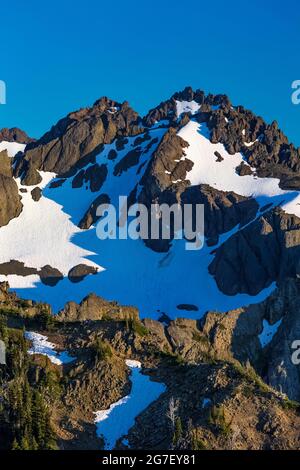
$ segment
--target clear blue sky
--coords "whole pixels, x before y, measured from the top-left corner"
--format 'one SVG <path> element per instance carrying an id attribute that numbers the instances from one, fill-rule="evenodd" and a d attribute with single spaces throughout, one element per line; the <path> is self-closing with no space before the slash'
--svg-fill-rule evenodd
<path id="1" fill-rule="evenodd" d="M 91 104 L 99 97 L 105 95 L 121 101 L 127 100 L 141 114 L 187 85 L 215 93 L 227 93 L 235 104 L 243 104 L 262 116 L 269 122 L 276 118 L 289 138 L 300 146 L 300 105 L 296 106 L 291 103 L 291 82 L 300 78 L 300 0 L 222 0 L 171 0 L 152 0 L 148 2 L 141 0 L 115 0 L 110 2 L 99 0 L 49 0 L 16 0 L 1 4 L 0 50 L 0 79 L 7 83 L 7 104 L 0 107 L 0 127 L 18 126 L 37 138 L 60 118 L 72 110 Z"/>

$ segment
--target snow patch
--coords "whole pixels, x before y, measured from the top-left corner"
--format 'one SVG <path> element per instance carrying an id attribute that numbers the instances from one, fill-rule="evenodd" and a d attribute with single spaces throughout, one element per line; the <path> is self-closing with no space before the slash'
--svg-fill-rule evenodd
<path id="1" fill-rule="evenodd" d="M 201 106 L 195 101 L 194 100 L 190 101 L 177 101 L 176 99 L 176 109 L 177 117 L 178 117 L 183 113 L 191 113 L 192 115 L 196 114 L 199 110 Z"/>
<path id="2" fill-rule="evenodd" d="M 13 157 L 19 152 L 24 152 L 24 150 L 26 146 L 26 144 L 22 144 L 15 142 L 11 142 L 4 141 L 0 142 L 0 152 L 4 150 L 7 150 L 8 156 L 12 158 Z"/>
<path id="3" fill-rule="evenodd" d="M 75 360 L 75 358 L 70 356 L 66 351 L 58 353 L 55 350 L 56 345 L 48 341 L 48 337 L 35 332 L 31 332 L 27 331 L 29 332 L 25 332 L 25 338 L 32 342 L 32 347 L 28 350 L 28 354 L 32 355 L 37 354 L 43 355 L 48 357 L 53 364 L 60 365 L 69 363 Z"/>
<path id="4" fill-rule="evenodd" d="M 126 364 L 131 368 L 131 377 L 132 387 L 130 395 L 124 397 L 111 405 L 109 409 L 95 412 L 95 422 L 97 426 L 97 436 L 103 436 L 105 444 L 105 449 L 110 450 L 114 448 L 118 440 L 123 436 L 125 436 L 133 425 L 136 417 L 165 391 L 165 386 L 157 382 L 152 382 L 148 376 L 141 374 L 141 362 L 133 360 L 126 360 Z M 123 438 L 123 443 L 128 445 L 128 441 Z"/>

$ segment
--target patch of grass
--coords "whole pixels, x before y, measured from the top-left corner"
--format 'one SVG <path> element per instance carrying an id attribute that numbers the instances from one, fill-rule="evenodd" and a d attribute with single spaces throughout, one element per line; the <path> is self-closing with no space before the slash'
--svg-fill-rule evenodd
<path id="1" fill-rule="evenodd" d="M 246 385 L 245 385 L 242 390 L 243 395 L 247 398 L 251 398 L 252 397 L 254 393 L 252 388 L 250 387 L 252 386 Z"/>
<path id="2" fill-rule="evenodd" d="M 148 335 L 149 333 L 148 329 L 143 325 L 143 323 L 134 319 L 130 320 L 129 321 L 129 327 L 131 331 L 142 337 Z"/>
<path id="3" fill-rule="evenodd" d="M 112 357 L 113 354 L 110 346 L 107 342 L 102 340 L 99 338 L 97 338 L 92 346 L 93 352 L 94 350 L 95 358 L 100 361 L 105 360 L 106 360 Z"/>
<path id="4" fill-rule="evenodd" d="M 195 341 L 202 344 L 202 345 L 207 346 L 209 347 L 210 345 L 209 339 L 205 336 L 200 333 L 201 332 L 193 331 L 192 338 Z"/>
<path id="5" fill-rule="evenodd" d="M 225 411 L 223 406 L 219 406 L 213 405 L 210 410 L 209 413 L 208 419 L 208 423 L 215 426 L 219 429 L 220 433 L 226 437 L 230 435 L 231 431 L 231 422 L 227 422 L 225 418 Z"/>
<path id="6" fill-rule="evenodd" d="M 298 413 L 300 410 L 300 403 L 296 401 L 285 398 L 282 403 L 284 409 L 289 410 L 296 410 Z"/>
<path id="7" fill-rule="evenodd" d="M 192 441 L 192 449 L 190 449 L 196 451 L 201 450 L 207 450 L 208 448 L 204 440 L 195 438 L 193 438 Z"/>
<path id="8" fill-rule="evenodd" d="M 253 367 L 249 364 L 248 363 L 245 367 L 240 363 L 237 361 L 233 361 L 235 362 L 232 362 L 234 369 L 244 378 L 255 384 L 259 389 L 261 392 L 266 393 L 270 393 L 272 390 L 262 379 L 257 373 Z"/>

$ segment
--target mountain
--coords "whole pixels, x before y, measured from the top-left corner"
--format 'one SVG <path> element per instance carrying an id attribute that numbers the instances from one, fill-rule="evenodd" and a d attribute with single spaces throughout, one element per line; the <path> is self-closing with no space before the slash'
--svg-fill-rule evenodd
<path id="1" fill-rule="evenodd" d="M 300 220 L 300 151 L 286 137 L 275 122 L 268 124 L 260 117 L 240 106 L 234 106 L 226 95 L 212 95 L 187 87 L 141 117 L 126 102 L 119 103 L 104 96 L 91 107 L 72 112 L 62 119 L 40 138 L 34 141 L 17 129 L 0 131 L 0 281 L 7 282 L 22 302 L 47 303 L 46 311 L 56 313 L 58 337 L 84 361 L 83 344 L 93 342 L 84 329 L 86 321 L 109 344 L 120 370 L 116 367 L 114 379 L 121 373 L 123 389 L 114 394 L 104 389 L 105 407 L 121 399 L 127 386 L 124 359 L 126 353 L 150 368 L 167 388 L 166 393 L 140 416 L 129 434 L 129 442 L 138 447 L 157 448 L 158 443 L 141 437 L 137 430 L 151 428 L 151 412 L 158 416 L 168 404 L 178 383 L 179 402 L 188 402 L 187 409 L 180 407 L 180 418 L 188 429 L 187 416 L 196 424 L 180 445 L 190 448 L 193 433 L 199 433 L 198 444 L 205 441 L 205 415 L 198 416 L 187 396 L 191 384 L 194 367 L 203 399 L 206 392 L 222 407 L 229 403 L 229 416 L 209 416 L 216 428 L 222 428 L 232 418 L 235 400 L 241 400 L 257 418 L 260 431 L 246 438 L 242 439 L 241 448 L 296 448 L 300 444 L 290 430 L 297 421 L 297 406 L 285 400 L 300 401 L 300 373 L 292 358 L 299 328 Z M 186 250 L 186 240 L 176 238 L 174 224 L 170 228 L 170 239 L 164 239 L 161 234 L 166 225 L 160 215 L 158 239 L 100 239 L 96 236 L 97 208 L 101 204 L 110 203 L 118 208 L 119 196 L 127 196 L 129 206 L 142 202 L 149 210 L 153 204 L 179 205 L 184 211 L 188 203 L 194 212 L 197 204 L 204 204 L 204 247 L 199 250 Z M 231 376 L 238 388 L 249 388 L 256 401 L 255 410 L 239 396 L 228 395 Z M 130 336 L 119 325 L 101 322 L 128 322 L 129 316 L 141 334 Z M 80 377 L 74 391 L 64 390 L 72 406 L 83 391 Z M 210 445 L 214 448 L 228 448 L 211 426 Z M 182 360 L 183 376 L 176 370 L 170 379 L 170 358 Z M 86 392 L 90 400 L 94 390 L 95 374 L 88 368 L 90 388 Z M 123 226 L 123 218 L 130 209 L 122 205 L 118 214 L 118 228 Z M 165 435 L 161 438 L 170 449 L 173 436 Z M 242 421 L 246 415 L 241 413 L 237 426 L 246 434 Z M 212 385 L 206 390 L 203 384 L 204 377 L 210 377 Z M 268 430 L 273 425 L 278 431 L 274 446 L 271 442 L 275 434 Z M 294 409 L 285 415 L 280 403 Z M 38 323 L 39 330 L 49 336 L 49 330 Z M 78 322 L 80 326 L 74 337 L 70 331 Z M 273 406 L 274 416 L 262 424 Z M 89 425 L 93 407 L 102 403 L 89 404 Z M 77 411 L 82 417 L 84 408 L 77 403 Z M 286 419 L 286 429 L 275 424 Z M 59 433 L 68 431 L 56 422 Z M 16 305 L 11 305 L 15 323 Z M 281 436 L 288 431 L 289 442 Z M 167 427 L 162 420 L 160 433 Z M 224 386 L 224 396 L 217 391 Z"/>

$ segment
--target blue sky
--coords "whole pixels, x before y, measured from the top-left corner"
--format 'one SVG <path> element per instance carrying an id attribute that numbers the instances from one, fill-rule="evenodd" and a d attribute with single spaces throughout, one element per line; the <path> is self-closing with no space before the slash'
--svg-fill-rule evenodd
<path id="1" fill-rule="evenodd" d="M 135 109 L 142 114 L 176 91 L 188 85 L 215 93 L 227 93 L 234 104 L 243 104 L 262 116 L 269 122 L 276 119 L 291 140 L 300 146 L 300 105 L 296 106 L 291 103 L 291 82 L 300 78 L 300 6 L 298 0 L 205 1 L 199 0 L 153 0 L 149 2 L 133 0 L 108 2 L 89 0 L 83 2 L 66 0 L 36 1 L 15 0 L 1 5 L 0 51 L 1 62 L 0 77 L 7 84 L 7 104 L 0 107 L 0 127 L 18 126 L 37 138 L 60 118 L 72 110 L 91 104 L 99 97 L 105 95 L 120 101 L 128 100 Z"/>

